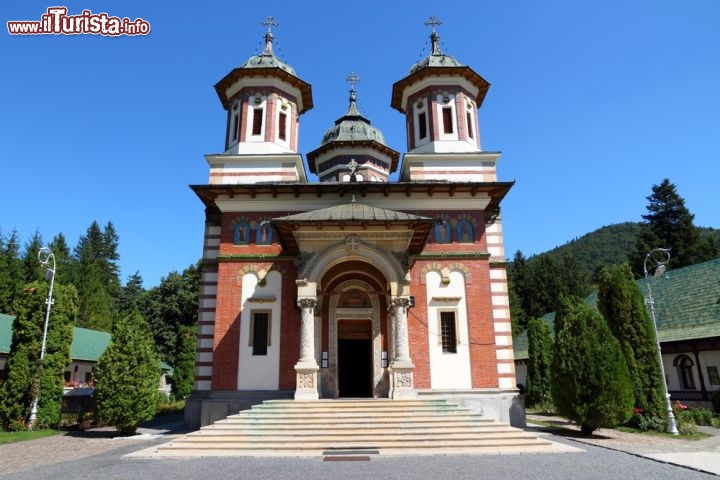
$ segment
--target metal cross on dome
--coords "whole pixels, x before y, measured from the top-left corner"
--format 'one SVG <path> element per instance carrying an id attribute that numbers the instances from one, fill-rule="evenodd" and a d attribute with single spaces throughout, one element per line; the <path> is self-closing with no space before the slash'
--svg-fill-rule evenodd
<path id="1" fill-rule="evenodd" d="M 431 26 L 432 30 L 432 33 L 435 33 L 435 27 L 438 26 L 442 25 L 442 21 L 441 21 L 434 16 L 430 16 L 428 20 L 424 22 L 425 27 L 426 26 Z"/>
<path id="2" fill-rule="evenodd" d="M 271 28 L 275 26 L 279 26 L 279 22 L 272 16 L 268 16 L 266 19 L 261 22 L 262 27 L 263 26 L 267 26 L 268 28 L 268 33 L 271 33 Z"/>
<path id="3" fill-rule="evenodd" d="M 347 83 L 351 86 L 351 91 L 355 91 L 355 86 L 359 83 L 360 79 L 356 72 L 352 71 L 347 75 L 346 79 Z"/>

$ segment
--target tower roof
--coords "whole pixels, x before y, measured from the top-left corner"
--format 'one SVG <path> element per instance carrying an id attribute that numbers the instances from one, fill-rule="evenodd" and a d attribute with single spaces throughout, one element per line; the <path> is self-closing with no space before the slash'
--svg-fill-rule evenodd
<path id="1" fill-rule="evenodd" d="M 298 77 L 293 67 L 275 55 L 273 48 L 274 37 L 270 27 L 279 25 L 271 16 L 261 23 L 269 28 L 265 35 L 265 46 L 262 53 L 252 56 L 239 67 L 235 68 L 214 86 L 225 110 L 231 105 L 227 93 L 228 88 L 234 83 L 242 78 L 259 77 L 275 77 L 287 82 L 298 89 L 301 93 L 300 104 L 300 114 L 313 108 L 311 86 Z"/>
<path id="2" fill-rule="evenodd" d="M 490 85 L 485 79 L 469 67 L 461 63 L 453 56 L 443 53 L 439 45 L 439 36 L 434 27 L 442 23 L 434 17 L 430 17 L 424 24 L 433 27 L 430 36 L 431 50 L 429 55 L 415 64 L 411 67 L 408 76 L 394 84 L 392 93 L 391 106 L 401 112 L 405 113 L 404 94 L 408 87 L 429 77 L 446 76 L 463 77 L 478 89 L 475 100 L 479 108 L 482 103 Z"/>

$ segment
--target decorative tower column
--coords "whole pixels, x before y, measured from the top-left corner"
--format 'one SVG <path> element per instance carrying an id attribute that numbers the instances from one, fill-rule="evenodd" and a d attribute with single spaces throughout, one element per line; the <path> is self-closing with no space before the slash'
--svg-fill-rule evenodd
<path id="1" fill-rule="evenodd" d="M 409 302 L 409 298 L 396 298 L 391 301 L 390 314 L 393 315 L 395 328 L 395 356 L 389 368 L 390 384 L 390 391 L 389 396 L 393 399 L 409 399 L 417 397 L 413 384 L 413 374 L 414 366 L 410 358 L 409 351 L 409 342 L 407 320 L 407 309 Z"/>
<path id="2" fill-rule="evenodd" d="M 319 367 L 315 359 L 314 332 L 314 309 L 317 304 L 317 300 L 310 298 L 298 299 L 298 305 L 301 309 L 300 358 L 295 366 L 296 374 L 296 385 L 295 400 L 315 400 L 319 398 L 317 383 L 317 374 Z"/>

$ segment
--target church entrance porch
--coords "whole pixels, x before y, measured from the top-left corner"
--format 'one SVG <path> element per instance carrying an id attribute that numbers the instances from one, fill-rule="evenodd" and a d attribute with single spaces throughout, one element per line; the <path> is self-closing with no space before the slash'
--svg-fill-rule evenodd
<path id="1" fill-rule="evenodd" d="M 368 320 L 339 320 L 338 325 L 338 340 L 337 344 L 338 358 L 338 397 L 363 398 L 373 397 L 373 365 L 372 342 L 372 322 Z"/>

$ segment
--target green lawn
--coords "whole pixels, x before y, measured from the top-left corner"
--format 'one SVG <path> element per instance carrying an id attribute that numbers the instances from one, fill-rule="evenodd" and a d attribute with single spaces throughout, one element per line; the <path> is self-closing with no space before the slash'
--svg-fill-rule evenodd
<path id="1" fill-rule="evenodd" d="M 37 439 L 63 433 L 63 432 L 56 430 L 40 430 L 36 431 L 5 432 L 0 431 L 0 445 L 10 443 Z"/>

